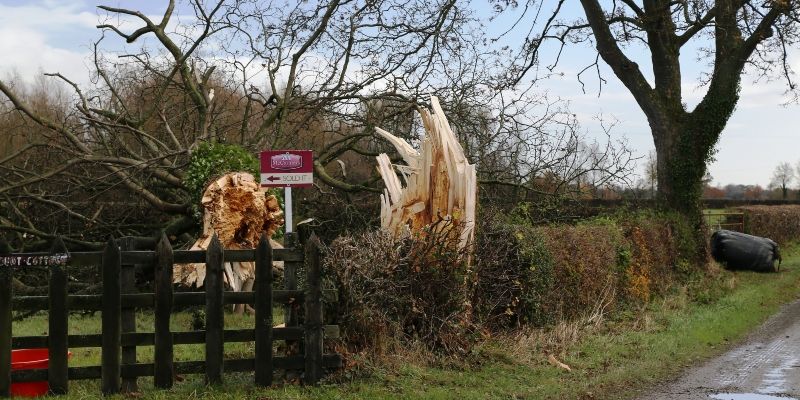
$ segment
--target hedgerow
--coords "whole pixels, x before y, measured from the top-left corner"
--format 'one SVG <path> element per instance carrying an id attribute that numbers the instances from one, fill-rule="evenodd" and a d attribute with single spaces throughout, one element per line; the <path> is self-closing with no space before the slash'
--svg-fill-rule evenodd
<path id="1" fill-rule="evenodd" d="M 339 292 L 338 312 L 343 331 L 353 349 L 368 347 L 381 353 L 391 350 L 393 345 L 406 340 L 418 340 L 430 349 L 447 353 L 467 353 L 472 343 L 469 339 L 473 327 L 470 301 L 474 278 L 466 262 L 466 254 L 455 250 L 458 239 L 451 225 L 441 224 L 418 234 L 395 238 L 383 232 L 371 232 L 352 237 L 341 237 L 332 243 L 326 257 L 326 268 Z"/>
<path id="2" fill-rule="evenodd" d="M 800 205 L 790 205 L 768 206 L 749 206 L 739 207 L 745 214 L 745 228 L 746 232 L 753 235 L 767 237 L 782 245 L 800 240 Z"/>
<path id="3" fill-rule="evenodd" d="M 545 238 L 533 227 L 508 223 L 499 218 L 491 217 L 482 219 L 477 235 L 475 262 L 476 280 L 472 303 L 476 321 L 487 328 L 493 330 L 524 325 L 542 325 L 554 322 L 552 316 L 547 310 L 548 294 L 554 287 L 553 260 L 545 245 Z"/>
<path id="4" fill-rule="evenodd" d="M 466 351 L 478 332 L 488 333 L 525 326 L 543 327 L 596 312 L 599 303 L 602 312 L 610 312 L 619 307 L 640 307 L 665 292 L 677 282 L 701 270 L 693 265 L 693 230 L 678 217 L 652 212 L 642 212 L 593 218 L 579 223 L 532 226 L 498 212 L 482 210 L 471 267 L 466 265 L 462 254 L 440 251 L 442 238 L 434 235 L 397 239 L 378 233 L 337 239 L 330 247 L 327 266 L 339 290 L 339 307 L 344 335 L 353 347 L 385 347 L 385 339 L 420 340 L 430 348 L 448 353 Z"/>
<path id="5" fill-rule="evenodd" d="M 258 159 L 247 150 L 237 145 L 212 142 L 202 142 L 191 154 L 189 164 L 185 174 L 184 183 L 191 195 L 194 203 L 198 203 L 209 180 L 215 177 L 226 173 L 239 171 L 248 172 L 258 179 L 259 175 L 259 168 Z"/>

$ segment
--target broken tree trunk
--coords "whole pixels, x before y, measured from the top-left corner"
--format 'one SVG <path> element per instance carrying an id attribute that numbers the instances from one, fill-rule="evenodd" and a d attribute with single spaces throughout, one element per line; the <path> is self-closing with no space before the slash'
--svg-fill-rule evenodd
<path id="1" fill-rule="evenodd" d="M 251 174 L 243 172 L 225 174 L 210 184 L 203 193 L 201 203 L 203 210 L 203 232 L 190 250 L 206 250 L 215 232 L 225 249 L 254 249 L 258 243 L 261 233 L 265 232 L 270 239 L 275 232 L 283 223 L 283 213 L 275 196 L 264 192 Z M 255 266 L 254 262 L 229 262 L 224 265 L 224 282 L 233 291 L 247 291 L 252 289 Z M 173 282 L 189 287 L 202 287 L 205 279 L 205 263 L 192 263 L 190 264 L 177 264 L 174 269 Z M 272 268 L 282 270 L 284 262 L 275 262 Z M 272 248 L 283 248 L 280 244 L 271 239 Z"/>
<path id="2" fill-rule="evenodd" d="M 379 171 L 387 188 L 381 196 L 381 224 L 383 229 L 397 235 L 408 229 L 415 233 L 442 220 L 449 220 L 460 234 L 459 248 L 464 251 L 474 238 L 474 232 L 477 196 L 477 182 L 475 165 L 469 163 L 460 144 L 450 126 L 436 97 L 431 96 L 432 112 L 420 106 L 419 110 L 426 134 L 418 151 L 406 141 L 376 127 L 377 132 L 393 144 L 407 165 L 392 165 L 387 154 L 380 154 L 377 158 Z M 401 183 L 398 172 L 405 182 L 405 188 Z"/>

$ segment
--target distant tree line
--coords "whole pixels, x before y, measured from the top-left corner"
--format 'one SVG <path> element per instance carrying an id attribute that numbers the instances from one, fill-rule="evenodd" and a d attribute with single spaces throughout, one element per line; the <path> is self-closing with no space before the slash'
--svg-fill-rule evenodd
<path id="1" fill-rule="evenodd" d="M 794 167 L 788 162 L 782 162 L 777 165 L 773 172 L 770 183 L 766 188 L 760 185 L 730 184 L 723 186 L 714 186 L 707 182 L 705 183 L 703 191 L 703 199 L 710 199 L 749 200 L 800 200 L 800 160 Z"/>

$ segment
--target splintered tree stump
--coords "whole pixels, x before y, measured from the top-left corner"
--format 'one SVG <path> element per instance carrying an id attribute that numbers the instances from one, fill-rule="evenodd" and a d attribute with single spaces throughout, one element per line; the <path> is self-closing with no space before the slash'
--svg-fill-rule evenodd
<path id="1" fill-rule="evenodd" d="M 262 190 L 259 184 L 251 174 L 244 172 L 237 172 L 224 175 L 209 184 L 203 194 L 201 202 L 203 210 L 203 231 L 190 250 L 203 250 L 207 249 L 215 232 L 224 249 L 255 249 L 263 232 L 269 239 L 284 222 L 283 214 L 276 197 Z M 233 291 L 252 291 L 255 275 L 255 262 L 229 262 L 223 264 L 223 279 L 226 286 Z M 176 264 L 173 274 L 173 282 L 189 287 L 202 287 L 206 276 L 206 267 L 204 263 Z M 273 269 L 283 270 L 283 262 L 274 262 Z M 283 248 L 280 244 L 270 239 L 272 248 Z M 235 310 L 240 311 L 244 310 L 244 305 L 236 305 Z"/>
<path id="2" fill-rule="evenodd" d="M 407 165 L 393 165 L 386 154 L 380 154 L 377 158 L 379 171 L 386 187 L 381 197 L 381 228 L 398 236 L 408 230 L 416 232 L 443 220 L 449 221 L 459 234 L 458 245 L 460 250 L 466 249 L 474 238 L 477 194 L 476 166 L 468 162 L 463 150 L 450 126 L 436 97 L 431 96 L 432 112 L 420 106 L 419 111 L 426 133 L 418 150 L 405 141 L 382 129 L 376 128 L 377 132 L 392 143 Z M 398 174 L 404 178 L 404 187 Z"/>

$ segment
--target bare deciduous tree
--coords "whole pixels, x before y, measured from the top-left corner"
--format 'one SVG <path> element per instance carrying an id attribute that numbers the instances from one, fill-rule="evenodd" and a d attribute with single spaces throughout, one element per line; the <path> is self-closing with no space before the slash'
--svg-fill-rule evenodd
<path id="1" fill-rule="evenodd" d="M 738 1 L 625 0 L 604 3 L 598 0 L 580 0 L 582 16 L 571 15 L 572 8 L 566 1 L 532 0 L 525 2 L 524 10 L 539 10 L 533 15 L 520 17 L 536 34 L 529 37 L 509 73 L 516 81 L 540 64 L 547 43 L 555 43 L 560 50 L 549 68 L 553 70 L 558 63 L 564 46 L 573 43 L 589 43 L 597 49 L 595 62 L 579 73 L 598 70 L 597 63 L 601 58 L 633 96 L 649 122 L 657 153 L 658 195 L 667 207 L 694 217 L 698 217 L 702 178 L 720 135 L 738 103 L 741 79 L 747 68 L 757 76 L 783 76 L 791 90 L 797 89 L 788 60 L 788 49 L 798 44 L 800 25 L 800 3 L 796 0 L 770 0 L 762 2 Z M 688 109 L 683 94 L 681 53 L 694 48 L 701 48 L 699 56 L 710 61 L 712 65 L 703 82 L 708 90 L 695 108 Z M 636 55 L 648 56 L 652 70 L 645 72 L 636 61 Z M 497 2 L 501 10 L 504 2 Z"/>
<path id="2" fill-rule="evenodd" d="M 796 167 L 795 173 L 795 177 L 798 178 L 798 183 L 800 186 L 800 161 L 798 161 Z M 800 188 L 800 187 L 798 188 L 799 190 Z"/>
<path id="3" fill-rule="evenodd" d="M 788 197 L 788 189 L 792 182 L 795 178 L 794 171 L 790 163 L 786 162 L 781 162 L 774 170 L 770 185 L 773 188 L 778 188 L 781 190 L 782 200 L 786 200 Z"/>
<path id="4" fill-rule="evenodd" d="M 477 164 L 483 184 L 551 194 L 580 190 L 581 185 L 599 185 L 626 179 L 631 172 L 632 158 L 624 143 L 587 141 L 574 116 L 559 102 L 531 94 L 532 90 L 504 91 L 487 71 L 497 64 L 471 14 L 455 1 L 402 0 L 309 2 L 266 2 L 251 0 L 205 2 L 192 0 L 187 5 L 195 17 L 175 21 L 176 3 L 172 0 L 158 21 L 136 10 L 105 6 L 98 7 L 108 15 L 93 50 L 91 84 L 55 73 L 47 74 L 60 95 L 45 98 L 60 106 L 45 105 L 11 80 L 0 80 L 0 90 L 7 100 L 1 112 L 16 126 L 37 127 L 24 136 L 12 128 L 16 148 L 0 160 L 0 206 L 3 210 L 2 232 L 14 232 L 16 244 L 36 244 L 59 233 L 72 245 L 95 246 L 106 235 L 146 234 L 162 227 L 173 237 L 197 229 L 191 206 L 196 200 L 187 184 L 187 166 L 201 143 L 233 143 L 253 153 L 264 148 L 314 148 L 317 191 L 302 197 L 299 209 L 320 216 L 326 206 L 332 218 L 359 218 L 354 211 L 365 206 L 360 193 L 381 191 L 371 158 L 391 148 L 374 135 L 374 126 L 387 127 L 413 141 L 422 129 L 413 112 L 432 92 L 438 95 L 471 161 Z M 104 50 L 107 35 L 122 38 L 128 44 L 122 53 Z M 120 16 L 134 21 L 139 28 L 130 30 L 117 23 Z"/>

